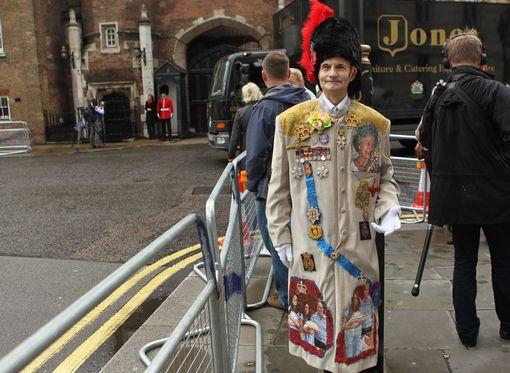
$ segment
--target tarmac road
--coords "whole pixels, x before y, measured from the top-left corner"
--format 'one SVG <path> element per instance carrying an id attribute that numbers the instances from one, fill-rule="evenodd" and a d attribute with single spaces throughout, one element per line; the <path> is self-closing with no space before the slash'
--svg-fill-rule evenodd
<path id="1" fill-rule="evenodd" d="M 88 260 L 102 262 L 124 262 L 189 213 L 196 211 L 203 212 L 208 194 L 225 166 L 225 153 L 200 144 L 196 145 L 146 147 L 98 152 L 5 158 L 0 160 L 0 185 L 3 197 L 0 206 L 0 225 L 2 229 L 2 238 L 0 242 L 0 255 L 31 257 Z M 194 244 L 196 240 L 193 235 L 183 240 L 182 244 Z"/>
<path id="2" fill-rule="evenodd" d="M 3 309 L 0 315 L 0 356 L 4 355 L 123 263 L 188 214 L 195 211 L 205 215 L 205 201 L 226 164 L 226 153 L 211 149 L 204 143 L 189 145 L 155 143 L 151 146 L 89 152 L 18 156 L 0 159 L 0 188 L 2 197 L 0 207 L 0 299 Z M 192 268 L 188 265 L 183 269 L 178 271 L 161 287 L 153 292 L 136 312 L 103 345 L 79 370 L 86 372 L 98 371 L 137 327 L 180 282 Z M 53 370 L 61 360 L 74 350 L 111 317 L 118 314 L 121 305 L 115 304 L 77 335 L 42 371 Z M 195 229 L 189 229 L 162 257 L 197 243 Z M 226 224 L 228 199 L 226 194 L 221 197 L 218 212 L 218 232 L 223 231 Z M 121 301 L 127 301 L 148 282 L 147 277 L 122 297 Z M 170 269 L 175 261 L 161 268 Z"/>

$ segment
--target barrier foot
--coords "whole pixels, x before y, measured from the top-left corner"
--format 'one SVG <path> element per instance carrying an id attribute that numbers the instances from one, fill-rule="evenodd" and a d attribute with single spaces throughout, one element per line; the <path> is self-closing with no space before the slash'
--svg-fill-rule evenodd
<path id="1" fill-rule="evenodd" d="M 262 346 L 263 333 L 261 325 L 257 321 L 250 319 L 247 315 L 243 315 L 243 317 L 241 320 L 241 324 L 245 325 L 249 325 L 255 327 L 256 331 L 256 339 L 255 346 L 256 350 L 255 371 L 257 373 L 262 373 L 263 357 L 263 344 Z"/>
<path id="2" fill-rule="evenodd" d="M 151 361 L 147 355 L 148 352 L 157 348 L 159 348 L 164 345 L 168 338 L 163 338 L 165 339 L 161 339 L 150 342 L 140 348 L 139 352 L 139 356 L 144 365 L 148 367 L 151 363 Z"/>
<path id="3" fill-rule="evenodd" d="M 203 281 L 207 283 L 207 281 L 208 281 L 205 273 L 200 270 L 200 268 L 204 268 L 205 265 L 204 262 L 199 262 L 193 266 L 193 270 Z M 216 278 L 218 277 L 218 273 L 216 273 Z M 216 262 L 215 264 L 217 264 Z"/>

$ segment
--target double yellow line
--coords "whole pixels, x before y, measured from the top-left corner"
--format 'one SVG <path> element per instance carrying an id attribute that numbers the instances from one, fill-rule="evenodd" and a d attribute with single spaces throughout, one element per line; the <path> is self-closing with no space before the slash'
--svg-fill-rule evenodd
<path id="1" fill-rule="evenodd" d="M 56 368 L 55 372 L 74 372 L 116 331 L 143 302 L 160 286 L 169 278 L 179 271 L 201 258 L 202 254 L 198 252 L 182 260 L 159 273 L 144 286 L 113 316 L 75 350 Z M 34 372 L 43 365 L 56 354 L 83 329 L 95 320 L 109 307 L 118 300 L 138 283 L 155 272 L 163 266 L 183 256 L 200 249 L 200 245 L 197 244 L 174 253 L 142 269 L 118 288 L 107 298 L 86 315 L 77 323 L 43 352 L 21 372 Z"/>

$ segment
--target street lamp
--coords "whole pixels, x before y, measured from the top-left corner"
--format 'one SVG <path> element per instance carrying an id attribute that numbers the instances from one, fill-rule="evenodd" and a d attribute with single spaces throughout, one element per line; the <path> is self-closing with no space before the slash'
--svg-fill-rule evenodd
<path id="1" fill-rule="evenodd" d="M 74 51 L 71 51 L 70 55 L 65 45 L 63 45 L 61 49 L 60 55 L 63 60 L 67 60 L 69 57 L 71 60 L 72 67 L 74 70 L 75 66 L 74 55 Z"/>

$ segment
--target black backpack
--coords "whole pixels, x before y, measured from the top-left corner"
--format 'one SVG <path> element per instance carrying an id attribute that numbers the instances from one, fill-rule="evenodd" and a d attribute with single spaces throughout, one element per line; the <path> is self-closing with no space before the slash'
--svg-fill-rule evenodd
<path id="1" fill-rule="evenodd" d="M 95 122 L 96 118 L 95 112 L 93 108 L 92 107 L 88 107 L 82 110 L 83 119 L 84 117 L 85 121 L 90 123 Z"/>

